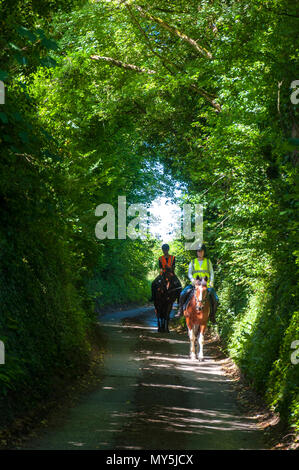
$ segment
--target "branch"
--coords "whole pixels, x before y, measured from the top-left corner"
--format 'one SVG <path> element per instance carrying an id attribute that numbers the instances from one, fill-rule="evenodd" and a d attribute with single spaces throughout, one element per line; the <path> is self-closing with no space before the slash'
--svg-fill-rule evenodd
<path id="1" fill-rule="evenodd" d="M 173 75 L 172 71 L 168 68 L 164 62 L 166 62 L 181 72 L 186 73 L 184 69 L 180 66 L 174 63 L 168 59 L 163 57 L 152 48 L 150 41 L 146 34 L 135 17 L 131 9 L 126 0 L 122 1 L 128 10 L 133 20 L 145 38 L 149 47 L 153 54 L 157 56 L 161 60 L 164 67 Z M 153 74 L 157 72 L 154 70 L 150 70 L 139 67 L 132 64 L 128 64 L 118 60 L 108 57 L 93 55 L 90 59 L 98 60 L 102 60 L 107 62 L 111 64 L 127 70 L 132 70 L 139 73 L 144 73 Z M 195 83 L 191 84 L 191 85 L 194 90 L 206 99 L 209 103 L 217 112 L 221 112 L 221 105 L 215 101 L 215 97 L 203 89 L 198 87 Z"/>
<path id="2" fill-rule="evenodd" d="M 138 67 L 132 64 L 128 64 L 118 60 L 108 57 L 94 55 L 89 57 L 94 60 L 102 60 L 107 62 L 111 64 L 127 70 L 132 70 L 136 72 L 141 73 L 155 74 L 157 72 L 154 70 L 150 70 Z M 192 88 L 197 92 L 203 96 L 217 112 L 221 112 L 221 106 L 214 100 L 212 95 L 211 95 L 202 88 L 198 88 L 196 84 L 191 84 Z M 184 70 L 180 68 L 180 70 Z"/>
<path id="3" fill-rule="evenodd" d="M 295 18 L 299 18 L 299 15 L 297 15 L 285 12 L 278 12 L 272 9 L 268 8 L 266 8 L 266 10 L 271 12 L 277 15 L 282 16 L 287 16 Z"/>
<path id="4" fill-rule="evenodd" d="M 164 67 L 172 74 L 172 71 L 167 67 L 168 66 L 164 63 L 167 62 L 172 65 L 173 65 L 171 61 L 170 61 L 166 58 L 162 57 L 159 53 L 155 51 L 151 45 L 151 41 L 150 40 L 143 29 L 142 28 L 137 19 L 133 13 L 131 8 L 129 4 L 125 1 L 125 5 L 134 23 L 135 23 L 147 42 L 148 46 L 154 55 L 156 55 L 161 61 Z"/>
<path id="5" fill-rule="evenodd" d="M 143 10 L 143 8 L 139 6 L 135 6 L 136 9 L 140 12 L 141 16 L 142 16 L 149 19 L 153 21 L 159 25 L 166 30 L 173 34 L 174 34 L 184 41 L 186 42 L 199 52 L 202 55 L 210 59 L 212 59 L 212 54 L 205 48 L 198 45 L 196 41 L 188 36 L 184 33 L 180 32 L 177 28 L 171 26 L 159 17 L 156 17 L 147 12 Z"/>
<path id="6" fill-rule="evenodd" d="M 176 69 L 182 72 L 186 73 L 184 69 L 180 66 L 174 63 L 167 58 L 163 57 L 152 48 L 150 41 L 146 34 L 140 25 L 138 21 L 133 13 L 131 8 L 127 1 L 122 1 L 128 10 L 131 17 L 145 38 L 149 47 L 153 54 L 155 54 L 161 60 L 164 67 L 172 74 L 171 70 L 166 66 L 165 61 Z M 214 96 L 210 94 L 203 89 L 202 88 L 198 88 L 196 84 L 191 84 L 192 88 L 197 92 L 203 96 L 217 112 L 221 112 L 221 106 L 215 101 Z M 138 7 L 139 10 L 142 7 Z"/>
<path id="7" fill-rule="evenodd" d="M 203 89 L 198 87 L 194 82 L 191 86 L 194 90 L 203 96 L 217 112 L 220 112 L 221 110 L 221 105 L 215 101 L 214 96 L 210 94 Z"/>
<path id="8" fill-rule="evenodd" d="M 132 64 L 125 63 L 123 62 L 110 57 L 101 56 L 95 55 L 93 55 L 89 57 L 94 60 L 101 60 L 109 63 L 118 67 L 123 68 L 127 70 L 132 70 L 139 73 L 143 73 L 152 74 L 156 73 L 156 71 L 148 69 L 145 69 Z"/>

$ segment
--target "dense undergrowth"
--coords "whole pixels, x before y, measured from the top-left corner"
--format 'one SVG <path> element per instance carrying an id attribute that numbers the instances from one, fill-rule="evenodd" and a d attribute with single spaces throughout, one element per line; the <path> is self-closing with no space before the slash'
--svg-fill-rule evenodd
<path id="1" fill-rule="evenodd" d="M 151 242 L 138 240 L 104 241 L 95 238 L 95 227 L 98 219 L 95 215 L 96 206 L 102 202 L 110 203 L 117 207 L 117 195 L 125 189 L 128 202 L 137 202 L 139 196 L 134 195 L 136 180 L 142 185 L 147 177 L 137 177 L 143 162 L 133 158 L 118 164 L 120 146 L 125 147 L 125 136 L 119 135 L 115 144 L 108 149 L 102 146 L 101 138 L 97 141 L 97 133 L 90 125 L 83 135 L 71 136 L 71 149 L 65 133 L 68 110 L 54 121 L 44 119 L 31 90 L 33 73 L 38 69 L 51 70 L 55 62 L 48 53 L 58 46 L 49 36 L 49 27 L 53 15 L 60 8 L 69 12 L 75 2 L 16 2 L 0 2 L 1 22 L 1 54 L 0 78 L 5 84 L 5 104 L 0 107 L 0 131 L 1 156 L 0 171 L 0 214 L 1 218 L 0 239 L 0 339 L 5 345 L 5 364 L 0 365 L 0 427 L 12 421 L 17 414 L 33 409 L 39 403 L 51 395 L 55 383 L 62 385 L 88 371 L 92 357 L 92 331 L 97 320 L 96 306 L 102 308 L 107 305 L 131 302 L 142 303 L 149 298 L 150 290 L 147 273 L 151 265 Z M 74 101 L 73 113 L 79 112 Z"/>
<path id="2" fill-rule="evenodd" d="M 246 377 L 249 382 L 265 400 L 268 406 L 280 414 L 282 420 L 298 431 L 298 415 L 299 409 L 298 391 L 299 371 L 296 363 L 292 362 L 291 357 L 292 351 L 291 346 L 294 339 L 298 337 L 298 312 L 294 310 L 294 286 L 285 283 L 285 277 L 277 277 L 274 283 L 274 277 L 259 281 L 247 291 L 247 296 L 240 297 L 240 289 L 236 288 L 226 279 L 220 290 L 220 300 L 221 304 L 218 315 L 219 321 L 219 333 L 226 345 L 227 351 Z"/>
<path id="3" fill-rule="evenodd" d="M 147 300 L 151 291 L 147 275 L 156 265 L 157 243 L 150 239 L 99 239 L 95 238 L 96 207 L 103 203 L 113 206 L 117 225 L 118 196 L 126 196 L 128 205 L 139 203 L 147 205 L 160 193 L 172 196 L 175 188 L 181 187 L 180 203 L 202 204 L 204 209 L 204 237 L 216 272 L 216 287 L 220 296 L 219 331 L 230 354 L 254 386 L 286 423 L 298 429 L 298 365 L 293 343 L 299 340 L 297 276 L 298 250 L 297 185 L 299 131 L 297 103 L 290 100 L 298 57 L 297 35 L 298 21 L 293 2 L 288 0 L 239 2 L 235 1 L 143 1 L 142 5 L 114 0 L 105 2 L 56 0 L 43 2 L 1 0 L 0 5 L 1 18 L 0 79 L 5 83 L 6 103 L 0 107 L 0 214 L 1 218 L 0 239 L 0 338 L 6 345 L 6 364 L 0 366 L 0 401 L 3 415 L 26 400 L 38 400 L 47 395 L 52 379 L 59 374 L 67 380 L 88 366 L 91 347 L 88 332 L 96 320 L 95 308 Z M 177 241 L 173 246 L 179 276 L 184 280 L 192 253 L 185 250 L 183 241 Z"/>

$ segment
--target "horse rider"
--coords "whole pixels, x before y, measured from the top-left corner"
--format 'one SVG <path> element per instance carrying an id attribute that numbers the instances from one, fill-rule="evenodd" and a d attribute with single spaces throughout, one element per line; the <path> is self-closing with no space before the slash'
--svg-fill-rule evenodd
<path id="1" fill-rule="evenodd" d="M 197 258 L 190 262 L 188 272 L 188 276 L 191 282 L 191 285 L 187 285 L 181 293 L 179 303 L 178 315 L 180 316 L 183 315 L 183 309 L 189 295 L 194 288 L 195 282 L 197 276 L 202 277 L 207 276 L 207 285 L 209 294 L 210 302 L 210 313 L 209 318 L 212 323 L 216 323 L 215 315 L 218 305 L 219 300 L 215 290 L 213 286 L 214 284 L 214 273 L 212 264 L 210 259 L 206 255 L 206 247 L 204 244 L 200 244 L 197 249 Z"/>
<path id="2" fill-rule="evenodd" d="M 170 248 L 168 244 L 163 244 L 162 247 L 163 255 L 159 258 L 159 262 L 160 274 L 156 277 L 152 283 L 151 287 L 152 295 L 150 301 L 154 301 L 155 293 L 162 279 L 162 274 L 170 271 L 173 275 L 174 287 L 178 289 L 181 288 L 181 283 L 177 277 L 174 273 L 175 267 L 175 256 L 169 254 L 169 250 Z"/>

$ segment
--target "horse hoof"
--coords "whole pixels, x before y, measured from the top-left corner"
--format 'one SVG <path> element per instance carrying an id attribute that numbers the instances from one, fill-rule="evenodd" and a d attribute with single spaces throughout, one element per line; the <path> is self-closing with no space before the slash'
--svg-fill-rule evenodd
<path id="1" fill-rule="evenodd" d="M 198 358 L 199 362 L 204 362 L 204 358 L 202 357 L 200 357 Z"/>
<path id="2" fill-rule="evenodd" d="M 196 360 L 196 356 L 195 355 L 191 355 L 190 358 L 192 361 Z"/>

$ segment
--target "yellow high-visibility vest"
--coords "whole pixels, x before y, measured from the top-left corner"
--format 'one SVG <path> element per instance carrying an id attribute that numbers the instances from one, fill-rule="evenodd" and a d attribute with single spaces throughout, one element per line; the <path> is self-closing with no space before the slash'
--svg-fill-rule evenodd
<path id="1" fill-rule="evenodd" d="M 202 277 L 208 276 L 207 284 L 209 288 L 210 274 L 209 268 L 210 264 L 210 260 L 208 258 L 204 258 L 201 266 L 200 266 L 198 258 L 195 258 L 192 262 L 192 275 L 195 280 L 197 276 Z"/>

